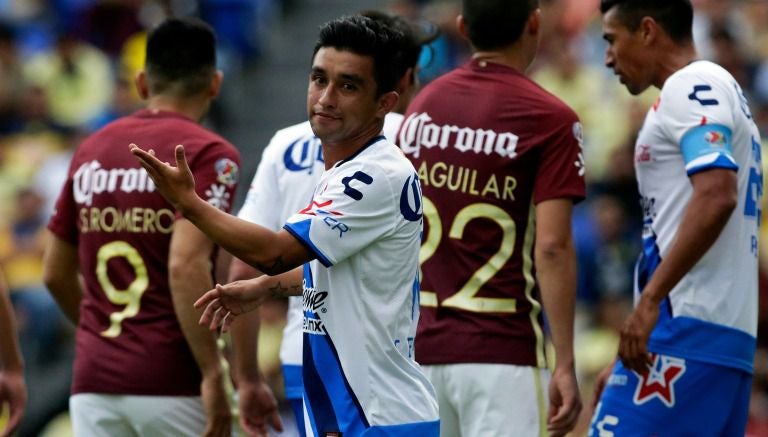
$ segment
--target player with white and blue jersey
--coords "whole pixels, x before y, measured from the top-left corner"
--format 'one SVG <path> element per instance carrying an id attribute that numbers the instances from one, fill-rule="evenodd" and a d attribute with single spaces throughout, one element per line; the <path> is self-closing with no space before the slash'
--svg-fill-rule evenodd
<path id="1" fill-rule="evenodd" d="M 325 169 L 320 140 L 312 131 L 309 120 L 279 130 L 274 134 L 263 153 L 243 206 L 239 212 L 238 217 L 276 231 L 295 213 L 305 207 L 311 198 L 318 181 Z M 402 114 L 419 84 L 416 79 L 417 65 L 422 46 L 437 38 L 436 28 L 419 28 L 399 17 L 369 10 L 362 14 L 402 30 L 405 35 L 403 50 L 406 54 L 403 73 L 397 87 L 400 98 L 394 110 L 386 115 L 382 134 L 393 143 L 403 118 Z M 302 368 L 302 328 L 304 315 L 301 296 L 290 296 L 288 300 L 287 322 L 284 328 L 280 352 L 285 395 L 294 413 L 300 433 L 304 432 Z M 229 281 L 253 278 L 261 274 L 243 261 L 233 259 L 230 269 Z M 274 401 L 255 392 L 251 393 L 240 390 L 241 409 L 252 408 L 255 402 L 262 411 L 270 410 L 271 406 L 262 404 Z M 254 324 L 239 322 L 232 329 L 254 330 Z M 256 351 L 249 351 L 254 356 Z"/>
<path id="2" fill-rule="evenodd" d="M 395 145 L 381 135 L 384 117 L 397 103 L 396 85 L 403 60 L 399 47 L 403 34 L 366 17 L 352 15 L 324 24 L 314 53 L 308 93 L 308 113 L 313 132 L 321 139 L 325 170 L 309 204 L 289 219 L 283 229 L 277 232 L 218 212 L 194 194 L 194 181 L 187 169 L 183 147 L 177 147 L 177 169 L 133 145 L 132 151 L 156 182 L 158 190 L 188 218 L 229 252 L 271 276 L 219 286 L 195 304 L 206 309 L 200 322 L 228 327 L 234 317 L 252 309 L 269 297 L 303 294 L 304 321 L 303 370 L 306 431 L 313 435 L 350 435 L 437 436 L 440 428 L 434 390 L 413 358 L 413 340 L 419 315 L 418 259 L 422 218 L 420 185 L 415 169 Z"/>
<path id="3" fill-rule="evenodd" d="M 756 344 L 757 310 L 757 245 L 762 179 L 759 135 L 739 84 L 724 68 L 698 58 L 691 38 L 692 6 L 688 0 L 602 0 L 604 35 L 609 44 L 605 62 L 634 95 L 653 85 L 661 89 L 660 99 L 649 111 L 635 145 L 635 166 L 644 214 L 643 250 L 636 269 L 636 307 L 621 329 L 619 359 L 607 381 L 592 421 L 591 435 L 744 435 Z"/>

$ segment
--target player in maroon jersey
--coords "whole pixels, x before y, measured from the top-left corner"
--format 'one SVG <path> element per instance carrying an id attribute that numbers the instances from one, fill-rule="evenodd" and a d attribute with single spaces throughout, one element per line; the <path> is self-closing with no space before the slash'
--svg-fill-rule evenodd
<path id="1" fill-rule="evenodd" d="M 198 194 L 219 209 L 229 212 L 238 178 L 239 153 L 228 141 L 198 125 L 223 82 L 221 72 L 216 70 L 215 37 L 209 26 L 194 19 L 168 19 L 148 35 L 146 69 L 136 78 L 140 94 L 147 99 L 146 108 L 111 123 L 84 141 L 75 153 L 49 228 L 53 234 L 45 256 L 45 281 L 66 314 L 77 326 L 75 367 L 70 404 L 75 435 L 187 435 L 230 436 L 231 414 L 224 386 L 225 375 L 220 365 L 215 336 L 196 323 L 199 317 L 191 304 L 213 285 L 214 244 L 163 199 L 148 176 L 126 149 L 131 142 L 151 144 L 161 160 L 172 160 L 174 146 L 184 143 L 188 151 L 192 170 L 199 181 Z"/>
<path id="2" fill-rule="evenodd" d="M 0 411 L 8 404 L 9 411 L 9 417 L 4 427 L 0 427 L 0 436 L 8 436 L 17 428 L 21 420 L 26 404 L 27 395 L 24 377 L 24 365 L 17 337 L 13 308 L 9 298 L 4 279 L 0 276 Z"/>
<path id="3" fill-rule="evenodd" d="M 425 230 L 422 248 L 421 315 L 415 346 L 417 361 L 424 366 L 438 393 L 442 436 L 500 435 L 511 432 L 516 436 L 565 434 L 573 428 L 582 406 L 574 371 L 573 326 L 576 279 L 576 265 L 571 233 L 571 205 L 586 195 L 579 119 L 569 107 L 524 76 L 537 51 L 541 15 L 535 0 L 464 0 L 462 15 L 456 20 L 460 30 L 473 44 L 472 60 L 427 85 L 412 101 L 398 136 L 398 143 L 419 172 L 423 189 Z M 551 376 L 545 363 L 542 303 L 547 316 L 556 358 Z"/>

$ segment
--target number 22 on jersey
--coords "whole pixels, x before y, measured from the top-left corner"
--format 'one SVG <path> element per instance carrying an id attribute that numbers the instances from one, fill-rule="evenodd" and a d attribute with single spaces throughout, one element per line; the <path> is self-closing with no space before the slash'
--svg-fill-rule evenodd
<path id="1" fill-rule="evenodd" d="M 503 234 L 498 251 L 485 262 L 479 269 L 475 271 L 463 286 L 454 294 L 441 302 L 440 306 L 449 307 L 475 312 L 512 313 L 516 312 L 516 299 L 510 298 L 493 298 L 477 296 L 483 285 L 496 275 L 512 256 L 514 249 L 516 237 L 516 224 L 509 214 L 499 207 L 486 203 L 475 203 L 467 206 L 458 212 L 448 232 L 448 237 L 454 239 L 462 239 L 467 225 L 472 220 L 482 218 L 489 219 L 499 226 Z M 443 227 L 437 208 L 427 197 L 423 197 L 423 213 L 429 226 L 428 232 L 419 252 L 419 259 L 421 266 L 434 255 L 442 239 Z M 431 307 L 438 307 L 437 293 L 421 289 L 420 302 L 422 306 Z"/>

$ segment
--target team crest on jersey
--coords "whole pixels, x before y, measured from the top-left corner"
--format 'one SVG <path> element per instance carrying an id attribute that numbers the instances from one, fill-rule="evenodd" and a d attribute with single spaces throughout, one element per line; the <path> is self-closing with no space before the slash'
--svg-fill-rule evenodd
<path id="1" fill-rule="evenodd" d="M 638 381 L 633 400 L 635 404 L 641 405 L 655 398 L 659 399 L 662 403 L 668 407 L 673 407 L 675 404 L 675 389 L 674 384 L 682 377 L 686 370 L 686 365 L 685 360 L 657 354 L 651 354 L 653 364 L 647 373 L 643 375 L 634 372 L 638 377 Z"/>
<path id="2" fill-rule="evenodd" d="M 725 137 L 722 133 L 715 131 L 709 131 L 704 136 L 705 141 L 713 146 L 720 147 L 725 147 Z"/>
<path id="3" fill-rule="evenodd" d="M 204 192 L 207 197 L 206 201 L 210 204 L 219 209 L 223 211 L 229 210 L 231 194 L 227 190 L 227 186 L 217 184 L 213 184 Z"/>
<path id="4" fill-rule="evenodd" d="M 422 216 L 421 207 L 422 201 L 422 197 L 419 178 L 418 174 L 415 173 L 407 179 L 401 191 L 400 206 L 401 213 L 406 220 L 413 222 L 419 221 Z"/>
<path id="5" fill-rule="evenodd" d="M 646 144 L 640 144 L 636 147 L 635 156 L 635 162 L 648 162 L 652 160 L 651 151 L 651 146 Z"/>
<path id="6" fill-rule="evenodd" d="M 215 166 L 215 170 L 217 174 L 217 181 L 229 187 L 231 187 L 237 183 L 239 174 L 239 167 L 235 162 L 227 158 L 223 158 L 216 161 Z"/>

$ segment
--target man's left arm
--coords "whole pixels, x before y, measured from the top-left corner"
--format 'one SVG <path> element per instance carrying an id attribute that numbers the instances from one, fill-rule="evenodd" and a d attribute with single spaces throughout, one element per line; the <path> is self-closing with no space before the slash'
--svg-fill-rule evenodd
<path id="1" fill-rule="evenodd" d="M 564 435 L 574 428 L 582 406 L 575 373 L 573 345 L 575 301 L 577 279 L 575 250 L 571 232 L 571 216 L 573 200 L 565 198 L 541 201 L 536 206 L 536 240 L 534 252 L 538 283 L 550 330 L 555 351 L 555 364 L 549 389 L 550 402 L 548 420 L 548 430 L 552 436 Z"/>
<path id="2" fill-rule="evenodd" d="M 214 245 L 199 229 L 186 219 L 178 219 L 175 223 L 169 253 L 169 284 L 175 310 L 179 323 L 202 374 L 201 394 L 207 418 L 206 436 L 229 436 L 231 432 L 231 412 L 224 384 L 225 375 L 221 367 L 215 334 L 198 324 L 199 315 L 193 306 L 194 302 L 208 290 L 213 287 L 211 257 Z"/>
<path id="3" fill-rule="evenodd" d="M 694 174 L 690 179 L 693 188 L 693 192 L 669 250 L 663 255 L 663 259 L 642 292 L 635 308 L 622 327 L 619 348 L 619 356 L 626 367 L 641 373 L 646 372 L 650 359 L 648 354 L 647 345 L 651 332 L 658 319 L 660 302 L 666 297 L 685 274 L 690 271 L 715 242 L 728 221 L 737 204 L 738 189 L 736 172 L 729 169 L 716 168 Z"/>

